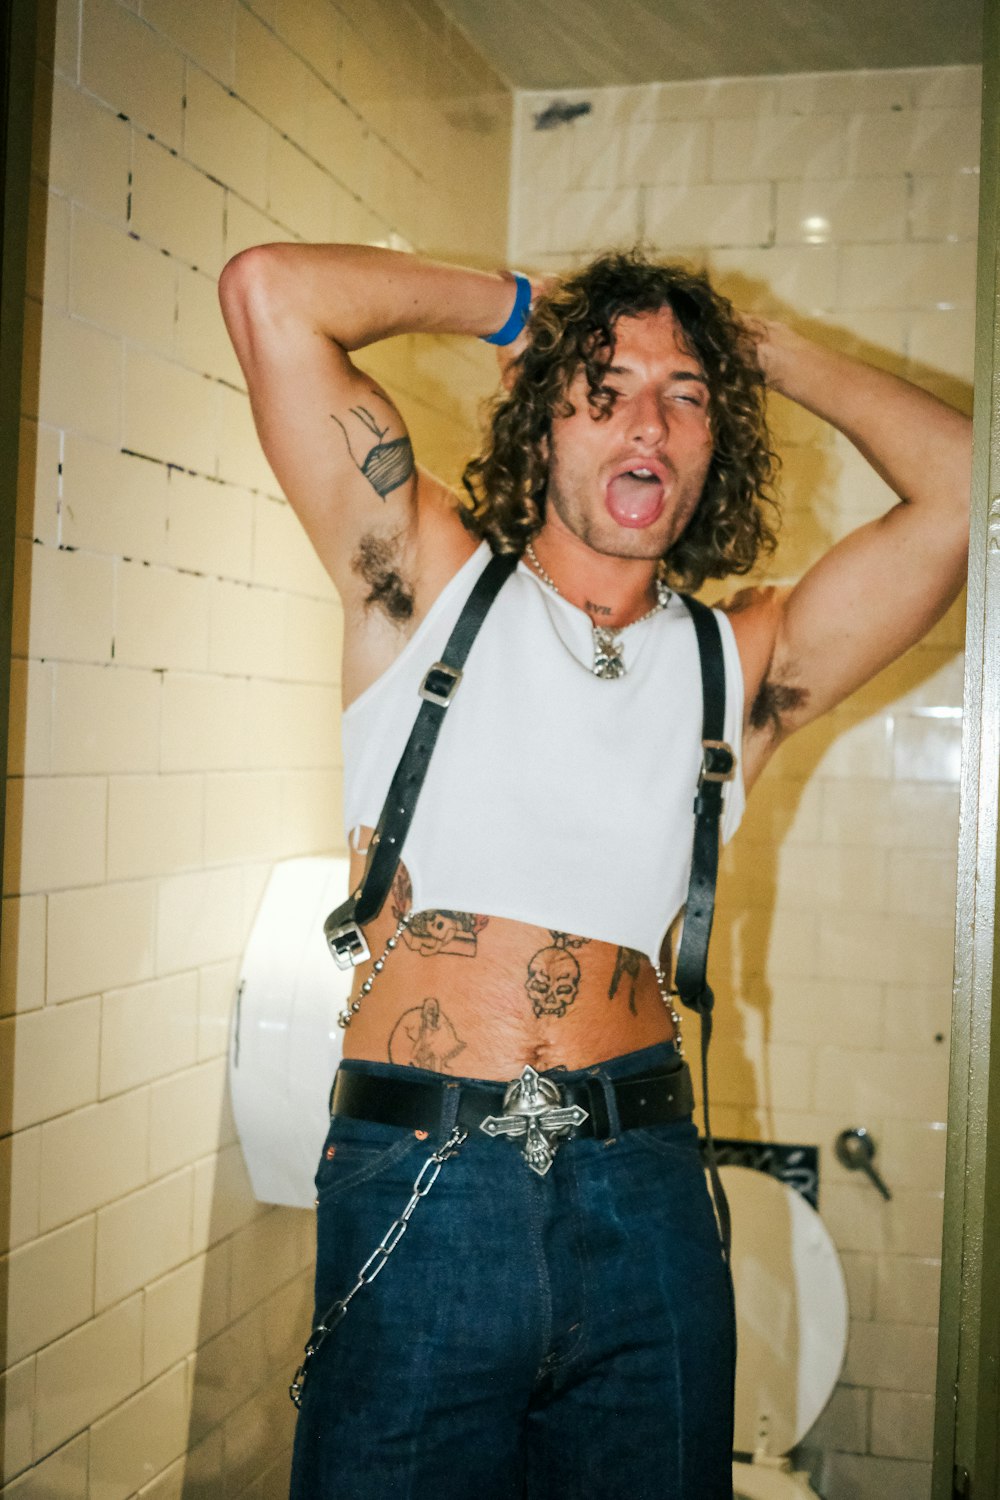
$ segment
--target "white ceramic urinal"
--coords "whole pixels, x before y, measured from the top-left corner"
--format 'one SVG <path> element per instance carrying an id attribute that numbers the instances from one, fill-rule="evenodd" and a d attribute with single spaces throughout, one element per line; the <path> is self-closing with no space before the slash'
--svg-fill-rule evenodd
<path id="1" fill-rule="evenodd" d="M 262 1202 L 303 1207 L 314 1206 L 313 1178 L 328 1127 L 328 1096 L 342 1049 L 342 1032 L 336 1019 L 348 1000 L 354 970 L 342 971 L 333 961 L 322 931 L 327 914 L 344 900 L 349 887 L 347 857 L 295 858 L 274 866 L 252 928 L 243 959 L 230 1044 L 230 1084 L 235 1121 L 255 1195 Z"/>
<path id="2" fill-rule="evenodd" d="M 806 1474 L 794 1471 L 786 1455 L 803 1439 L 827 1403 L 839 1377 L 847 1345 L 849 1308 L 843 1272 L 837 1251 L 819 1215 L 793 1188 L 759 1171 L 742 1167 L 724 1167 L 721 1173 L 731 1209 L 733 1225 L 733 1267 L 738 1340 L 734 1451 L 752 1455 L 751 1462 L 733 1462 L 734 1500 L 789 1500 L 816 1496 Z"/>

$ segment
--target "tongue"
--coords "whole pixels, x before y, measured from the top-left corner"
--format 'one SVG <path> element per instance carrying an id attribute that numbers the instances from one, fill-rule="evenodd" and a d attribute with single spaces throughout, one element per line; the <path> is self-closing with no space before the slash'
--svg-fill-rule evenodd
<path id="1" fill-rule="evenodd" d="M 618 524 L 632 528 L 639 528 L 647 526 L 657 519 L 663 508 L 664 496 L 662 483 L 657 479 L 641 480 L 625 473 L 609 481 L 606 492 L 606 507 L 609 513 Z"/>

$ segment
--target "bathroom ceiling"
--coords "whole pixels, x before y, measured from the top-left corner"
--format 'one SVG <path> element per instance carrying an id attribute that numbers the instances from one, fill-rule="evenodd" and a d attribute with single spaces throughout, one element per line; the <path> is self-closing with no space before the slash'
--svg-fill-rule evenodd
<path id="1" fill-rule="evenodd" d="M 983 0 L 707 0 L 517 0 L 439 0 L 442 9 L 457 23 L 498 72 L 515 88 L 544 90 L 732 76 L 973 63 L 981 61 Z"/>

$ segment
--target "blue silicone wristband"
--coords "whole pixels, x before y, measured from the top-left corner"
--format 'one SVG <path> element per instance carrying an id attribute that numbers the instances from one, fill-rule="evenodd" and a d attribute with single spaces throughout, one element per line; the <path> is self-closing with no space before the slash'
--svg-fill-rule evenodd
<path id="1" fill-rule="evenodd" d="M 528 318 L 532 296 L 532 290 L 529 278 L 520 272 L 512 272 L 516 283 L 515 299 L 510 315 L 502 327 L 492 334 L 481 337 L 483 341 L 493 345 L 504 346 L 513 343 L 523 330 Z"/>

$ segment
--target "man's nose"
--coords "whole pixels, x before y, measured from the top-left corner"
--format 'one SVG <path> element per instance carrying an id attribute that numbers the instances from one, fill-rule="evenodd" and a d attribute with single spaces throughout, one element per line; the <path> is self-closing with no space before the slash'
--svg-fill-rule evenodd
<path id="1" fill-rule="evenodd" d="M 668 431 L 668 423 L 665 407 L 658 392 L 650 390 L 638 393 L 634 401 L 631 416 L 632 436 L 637 440 L 650 444 L 658 442 Z"/>

